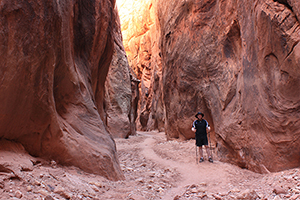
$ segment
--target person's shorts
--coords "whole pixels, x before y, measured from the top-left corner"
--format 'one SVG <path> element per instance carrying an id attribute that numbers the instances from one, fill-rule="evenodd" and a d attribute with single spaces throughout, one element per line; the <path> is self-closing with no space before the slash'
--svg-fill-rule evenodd
<path id="1" fill-rule="evenodd" d="M 196 138 L 196 146 L 199 146 L 208 145 L 208 141 L 207 137 L 203 138 Z"/>

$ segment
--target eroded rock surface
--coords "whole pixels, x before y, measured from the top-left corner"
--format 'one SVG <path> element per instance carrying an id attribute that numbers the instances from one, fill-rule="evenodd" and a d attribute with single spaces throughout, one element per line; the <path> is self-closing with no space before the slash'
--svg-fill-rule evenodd
<path id="1" fill-rule="evenodd" d="M 109 132 L 113 137 L 118 138 L 116 137 L 126 138 L 130 135 L 134 135 L 136 132 L 136 125 L 135 121 L 137 117 L 137 109 L 139 94 L 138 85 L 140 81 L 136 78 L 134 73 L 129 66 L 128 61 L 123 45 L 121 29 L 120 25 L 120 21 L 118 17 L 117 8 L 115 11 L 117 16 L 115 25 L 114 26 L 115 37 L 114 38 L 114 52 L 106 80 L 105 85 L 104 115 L 103 119 Z"/>
<path id="2" fill-rule="evenodd" d="M 227 161 L 258 172 L 276 171 L 299 166 L 300 162 L 299 130 L 300 124 L 300 101 L 299 46 L 300 32 L 299 28 L 300 10 L 300 4 L 295 0 L 239 1 L 201 0 L 145 0 L 135 4 L 136 10 L 129 15 L 132 19 L 122 19 L 126 22 L 122 28 L 124 35 L 124 44 L 129 60 L 130 65 L 141 80 L 141 97 L 139 110 L 138 129 L 144 130 L 157 128 L 153 125 L 156 120 L 164 125 L 167 138 L 189 139 L 194 137 L 194 133 L 190 130 L 195 113 L 199 111 L 205 113 L 205 118 L 212 127 L 211 137 L 213 146 L 217 146 L 219 155 L 222 161 Z M 129 2 L 125 1 L 124 6 L 128 6 Z M 158 60 L 154 61 L 155 55 Z"/>
<path id="3" fill-rule="evenodd" d="M 211 1 L 160 1 L 159 14 L 161 33 L 162 58 L 164 67 L 163 79 L 164 99 L 166 110 L 166 134 L 172 138 L 177 137 L 190 138 L 194 136 L 190 130 L 190 126 L 194 113 L 199 110 L 205 113 L 205 117 L 213 127 L 213 131 L 217 136 L 218 153 L 222 161 L 229 161 L 257 172 L 276 171 L 299 166 L 300 162 L 299 130 L 300 124 L 300 101 L 299 90 L 300 86 L 299 61 L 300 50 L 298 43 L 300 38 L 299 19 L 299 4 L 294 1 L 220 1 L 215 0 Z"/>
<path id="4" fill-rule="evenodd" d="M 2 1 L 0 7 L 0 53 L 1 57 L 0 70 L 1 81 L 0 86 L 0 137 L 3 141 L 10 140 L 21 143 L 31 155 L 50 158 L 61 164 L 76 166 L 88 172 L 96 173 L 111 179 L 116 180 L 123 177 L 116 154 L 115 142 L 105 128 L 100 116 L 104 116 L 103 101 L 105 92 L 104 88 L 105 80 L 112 57 L 114 48 L 114 29 L 115 17 L 114 8 L 116 3 L 112 0 L 71 1 L 27 0 L 25 1 Z"/>
<path id="5" fill-rule="evenodd" d="M 137 118 L 136 122 L 138 130 L 153 130 L 155 129 L 164 130 L 164 108 L 162 100 L 162 85 L 161 80 L 162 72 L 161 57 L 159 45 L 159 40 L 160 30 L 158 26 L 157 11 L 157 3 L 153 0 L 117 0 L 118 8 L 122 25 L 122 31 L 125 50 L 128 56 L 129 64 L 131 68 L 136 76 L 136 78 L 140 80 L 139 91 L 139 100 L 137 108 Z"/>

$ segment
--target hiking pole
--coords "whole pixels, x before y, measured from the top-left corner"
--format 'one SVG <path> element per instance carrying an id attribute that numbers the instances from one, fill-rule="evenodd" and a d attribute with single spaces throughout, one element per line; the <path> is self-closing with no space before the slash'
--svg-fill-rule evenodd
<path id="1" fill-rule="evenodd" d="M 196 151 L 196 164 L 198 164 L 198 158 L 197 149 L 197 145 L 195 145 Z"/>
<path id="2" fill-rule="evenodd" d="M 209 134 L 209 138 L 210 150 L 211 157 L 213 160 L 213 154 L 211 146 L 211 142 L 210 135 L 210 130 L 209 132 L 208 136 Z"/>

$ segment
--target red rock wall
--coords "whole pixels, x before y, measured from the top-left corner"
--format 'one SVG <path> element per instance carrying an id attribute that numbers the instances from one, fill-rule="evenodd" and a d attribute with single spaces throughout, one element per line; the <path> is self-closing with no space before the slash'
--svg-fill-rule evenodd
<path id="1" fill-rule="evenodd" d="M 12 140 L 21 143 L 31 155 L 53 159 L 64 165 L 74 165 L 88 172 L 100 174 L 110 179 L 116 180 L 123 177 L 116 154 L 115 142 L 106 130 L 100 116 L 104 116 L 103 102 L 105 92 L 104 88 L 105 80 L 113 54 L 114 45 L 114 29 L 115 17 L 113 0 L 63 1 L 37 0 L 27 0 L 25 1 L 2 1 L 0 7 L 0 53 L 1 57 L 0 68 L 0 75 L 1 79 L 0 86 L 0 139 L 5 140 Z"/>
<path id="2" fill-rule="evenodd" d="M 295 0 L 269 0 L 265 1 L 253 0 L 249 1 L 223 0 L 146 0 L 133 2 L 135 10 L 125 17 L 121 17 L 125 49 L 128 55 L 130 65 L 141 80 L 137 127 L 142 130 L 164 129 L 168 139 L 176 138 L 189 139 L 194 137 L 194 133 L 190 129 L 196 112 L 202 111 L 212 127 L 211 137 L 213 146 L 217 146 L 217 152 L 222 161 L 227 161 L 258 172 L 276 171 L 298 166 L 300 162 L 299 129 L 300 125 L 299 116 L 300 84 L 299 67 L 299 51 L 298 44 L 300 37 L 299 25 L 300 13 L 300 3 Z M 130 7 L 129 3 L 125 0 L 121 6 Z"/>
<path id="3" fill-rule="evenodd" d="M 135 121 L 137 117 L 137 113 L 138 85 L 139 82 L 132 73 L 128 63 L 128 61 L 123 45 L 120 23 L 119 17 L 116 9 L 116 13 L 117 19 L 114 28 L 115 35 L 114 40 L 114 52 L 106 80 L 105 85 L 104 113 L 104 121 L 109 132 L 113 137 L 126 138 L 130 135 L 136 135 L 136 125 Z"/>
<path id="4" fill-rule="evenodd" d="M 161 46 L 163 66 L 163 90 L 166 113 L 166 133 L 169 138 L 192 138 L 193 134 L 190 129 L 194 114 L 198 111 L 204 112 L 206 118 L 213 128 L 212 135 L 216 134 L 217 138 L 216 142 L 218 153 L 222 161 L 227 161 L 258 172 L 276 171 L 299 166 L 300 162 L 300 109 L 299 105 L 300 100 L 299 47 L 300 34 L 299 23 L 299 1 L 234 1 L 204 0 L 192 1 L 159 1 L 158 14 L 161 30 Z"/>
<path id="5" fill-rule="evenodd" d="M 117 3 L 122 25 L 122 31 L 125 50 L 128 56 L 129 63 L 130 67 L 133 71 L 133 76 L 140 80 L 139 89 L 139 99 L 137 107 L 137 117 L 136 124 L 138 130 L 151 130 L 155 129 L 164 130 L 164 107 L 162 101 L 162 88 L 161 79 L 162 69 L 159 44 L 159 31 L 157 15 L 157 3 L 153 0 L 118 0 Z"/>

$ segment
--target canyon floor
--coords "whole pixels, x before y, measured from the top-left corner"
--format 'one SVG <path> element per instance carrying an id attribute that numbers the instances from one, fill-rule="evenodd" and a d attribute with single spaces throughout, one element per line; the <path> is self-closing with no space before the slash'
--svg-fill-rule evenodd
<path id="1" fill-rule="evenodd" d="M 300 199 L 300 168 L 297 168 L 275 173 L 259 174 L 219 161 L 214 152 L 214 164 L 206 160 L 202 163 L 196 163 L 195 146 L 195 140 L 183 141 L 167 141 L 164 132 L 153 132 L 138 132 L 136 136 L 131 136 L 127 139 L 116 139 L 116 143 L 121 167 L 124 173 L 125 179 L 117 182 L 110 181 L 96 175 L 86 173 L 76 168 L 57 165 L 54 161 L 48 162 L 15 152 L 0 153 L 0 199 L 33 199 L 38 200 L 75 199 L 103 199 L 125 200 L 162 199 L 166 200 L 201 199 L 277 199 Z"/>

